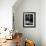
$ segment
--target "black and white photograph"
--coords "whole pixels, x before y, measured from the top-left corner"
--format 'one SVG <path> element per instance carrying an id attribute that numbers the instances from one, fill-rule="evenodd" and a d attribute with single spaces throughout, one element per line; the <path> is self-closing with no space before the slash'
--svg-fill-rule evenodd
<path id="1" fill-rule="evenodd" d="M 36 27 L 36 12 L 24 12 L 23 15 L 23 27 Z"/>

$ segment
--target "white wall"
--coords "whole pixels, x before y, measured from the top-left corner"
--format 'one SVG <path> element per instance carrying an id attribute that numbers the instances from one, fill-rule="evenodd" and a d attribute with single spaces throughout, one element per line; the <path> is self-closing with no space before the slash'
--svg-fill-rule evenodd
<path id="1" fill-rule="evenodd" d="M 42 0 L 41 5 L 41 34 L 42 42 L 42 46 L 46 46 L 46 0 Z"/>
<path id="2" fill-rule="evenodd" d="M 15 0 L 0 0 L 0 27 L 6 27 L 10 29 L 12 28 L 12 8 L 13 4 L 17 1 Z"/>
<path id="3" fill-rule="evenodd" d="M 46 23 L 45 23 L 46 21 L 44 21 L 45 20 L 46 14 L 44 15 L 45 9 L 44 8 L 45 6 L 44 6 L 45 4 L 44 5 L 45 1 L 43 2 L 43 0 L 24 0 L 16 7 L 16 5 L 17 3 L 13 6 L 14 19 L 15 19 L 14 25 L 15 24 L 15 29 L 18 30 L 18 32 L 22 32 L 23 33 L 23 36 L 25 38 L 31 39 L 35 41 L 36 46 L 41 46 L 42 43 L 42 46 L 46 46 L 45 43 L 43 41 L 46 41 L 42 39 L 43 37 L 44 36 L 44 39 L 46 38 L 44 33 L 45 33 L 46 31 L 45 31 L 46 29 L 45 29 L 46 26 L 45 25 L 46 25 Z M 28 12 L 29 11 L 29 12 L 36 12 L 36 28 L 23 28 L 23 12 L 25 12 L 25 11 Z M 43 30 L 45 30 L 43 31 Z M 43 32 L 45 32 L 43 33 Z M 44 10 L 44 11 L 43 10 Z M 43 17 L 44 17 L 44 18 Z M 43 21 L 42 21 L 43 20 Z M 44 22 L 43 21 L 44 21 Z M 44 34 L 44 35 L 43 34 Z"/>

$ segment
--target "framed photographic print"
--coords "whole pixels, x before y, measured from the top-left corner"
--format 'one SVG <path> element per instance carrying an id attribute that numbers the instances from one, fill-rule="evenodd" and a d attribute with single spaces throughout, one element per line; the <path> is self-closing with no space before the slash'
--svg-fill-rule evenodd
<path id="1" fill-rule="evenodd" d="M 36 12 L 24 12 L 23 15 L 23 27 L 33 27 L 31 28 L 36 27 Z"/>

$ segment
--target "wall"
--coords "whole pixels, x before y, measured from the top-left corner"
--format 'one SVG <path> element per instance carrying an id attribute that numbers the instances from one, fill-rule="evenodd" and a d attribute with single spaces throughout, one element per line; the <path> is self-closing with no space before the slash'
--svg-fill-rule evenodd
<path id="1" fill-rule="evenodd" d="M 45 9 L 43 8 L 46 7 L 44 6 L 45 5 L 45 1 L 43 2 L 43 0 L 24 0 L 19 4 L 18 3 L 14 4 L 14 6 L 13 6 L 13 14 L 14 14 L 14 19 L 15 21 L 14 21 L 14 24 L 15 24 L 15 31 L 18 30 L 18 32 L 22 32 L 23 33 L 23 36 L 25 40 L 27 38 L 27 39 L 30 39 L 35 41 L 36 46 L 46 46 L 46 44 L 45 44 L 45 40 L 42 39 L 43 37 L 44 36 L 44 39 L 46 38 L 44 35 L 46 34 L 44 34 L 46 31 L 45 31 L 46 29 L 45 29 L 46 26 L 44 25 L 45 23 L 44 22 L 45 22 L 44 20 L 45 20 L 45 18 L 46 16 L 45 15 L 43 15 L 45 11 Z M 23 28 L 23 12 L 25 12 L 25 11 L 28 12 L 29 11 L 29 12 L 36 12 L 36 28 Z M 17 4 L 17 7 L 16 7 Z M 44 10 L 44 12 L 43 11 Z M 43 32 L 45 32 L 43 33 Z M 19 2 L 19 1 L 18 1 Z M 44 7 L 43 7 L 44 6 Z M 44 17 L 44 18 L 43 17 Z M 44 22 L 43 22 L 44 21 Z M 43 31 L 44 30 L 44 31 Z M 44 35 L 43 34 L 44 34 Z M 42 45 L 41 45 L 42 44 Z"/>
<path id="2" fill-rule="evenodd" d="M 41 37 L 42 39 L 41 38 L 42 42 L 42 46 L 46 46 L 46 0 L 42 0 L 41 3 Z"/>
<path id="3" fill-rule="evenodd" d="M 13 4 L 17 1 L 15 0 L 0 0 L 0 27 L 6 27 L 10 29 L 12 29 L 12 8 Z"/>

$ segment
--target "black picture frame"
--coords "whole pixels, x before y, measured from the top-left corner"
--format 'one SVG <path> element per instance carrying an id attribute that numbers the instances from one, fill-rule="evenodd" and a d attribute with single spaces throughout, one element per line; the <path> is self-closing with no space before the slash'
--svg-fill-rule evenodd
<path id="1" fill-rule="evenodd" d="M 36 27 L 36 12 L 23 12 L 23 27 L 29 27 L 33 28 Z"/>

